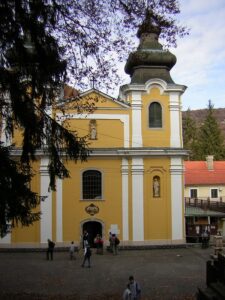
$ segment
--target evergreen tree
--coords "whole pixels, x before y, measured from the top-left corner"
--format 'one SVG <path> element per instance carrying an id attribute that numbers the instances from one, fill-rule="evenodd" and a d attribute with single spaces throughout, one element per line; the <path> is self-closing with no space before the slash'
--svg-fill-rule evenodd
<path id="1" fill-rule="evenodd" d="M 4 236 L 8 232 L 10 231 L 11 227 L 18 225 L 19 221 L 22 226 L 31 224 L 40 218 L 40 212 L 34 211 L 33 210 L 40 202 L 41 198 L 35 193 L 30 190 L 29 185 L 31 173 L 25 170 L 21 170 L 19 164 L 15 161 L 10 158 L 9 148 L 1 146 L 0 149 L 1 164 L 0 173 L 0 189 L 1 193 L 0 210 L 0 236 Z"/>
<path id="2" fill-rule="evenodd" d="M 214 115 L 213 105 L 211 101 L 209 100 L 207 112 L 207 114 L 202 125 L 200 126 L 198 140 L 199 138 L 199 145 L 196 157 L 197 160 L 205 160 L 205 159 L 207 155 L 214 155 L 214 159 L 217 160 L 223 160 L 225 157 L 225 150 L 224 139 L 220 128 Z"/>
<path id="3" fill-rule="evenodd" d="M 189 108 L 185 114 L 183 122 L 183 141 L 184 147 L 186 150 L 190 150 L 190 153 L 188 158 L 191 160 L 195 160 L 198 147 L 198 138 L 197 140 L 198 129 L 195 121 L 191 116 L 191 112 Z"/>
<path id="4" fill-rule="evenodd" d="M 154 13 L 154 20 L 162 29 L 161 37 L 169 44 L 175 44 L 177 35 L 181 36 L 185 34 L 185 28 L 176 25 L 174 16 L 180 12 L 177 0 L 150 0 L 146 1 L 134 0 L 43 0 L 5 0 L 0 2 L 0 118 L 5 135 L 11 138 L 15 126 L 21 128 L 23 135 L 23 140 L 19 165 L 14 165 L 6 148 L 0 143 L 0 161 L 4 161 L 4 169 L 8 171 L 7 178 L 0 178 L 1 211 L 0 230 L 2 237 L 7 231 L 7 223 L 13 225 L 19 220 L 24 225 L 28 225 L 41 216 L 30 210 L 39 204 L 39 198 L 29 190 L 27 182 L 32 176 L 31 162 L 35 159 L 36 149 L 42 149 L 50 159 L 49 163 L 50 185 L 54 189 L 56 176 L 62 178 L 70 176 L 61 160 L 61 156 L 77 161 L 78 159 L 85 160 L 88 155 L 88 149 L 85 137 L 79 137 L 76 132 L 71 132 L 52 119 L 46 112 L 56 101 L 59 97 L 59 90 L 63 83 L 70 80 L 78 88 L 87 87 L 87 79 L 95 78 L 97 87 L 114 88 L 118 83 L 118 77 L 115 66 L 116 62 L 126 57 L 133 47 L 133 39 L 138 27 L 144 19 L 146 7 Z M 19 191 L 19 186 L 11 184 L 18 177 L 22 187 Z M 82 109 L 81 105 L 77 96 L 77 109 Z M 1 171 L 0 176 L 6 176 Z M 22 208 L 26 209 L 24 214 Z"/>

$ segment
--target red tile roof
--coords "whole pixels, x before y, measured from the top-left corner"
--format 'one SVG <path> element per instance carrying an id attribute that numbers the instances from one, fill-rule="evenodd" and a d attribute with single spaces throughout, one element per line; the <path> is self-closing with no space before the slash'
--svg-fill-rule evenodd
<path id="1" fill-rule="evenodd" d="M 185 164 L 185 185 L 206 185 L 225 184 L 225 161 L 214 161 L 213 164 L 213 170 L 208 170 L 206 161 L 185 161 L 184 166 Z"/>

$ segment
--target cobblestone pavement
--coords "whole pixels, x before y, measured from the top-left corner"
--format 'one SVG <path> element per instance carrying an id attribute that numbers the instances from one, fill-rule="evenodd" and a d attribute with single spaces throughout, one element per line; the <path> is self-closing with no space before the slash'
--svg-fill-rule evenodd
<path id="1" fill-rule="evenodd" d="M 122 250 L 116 257 L 106 251 L 103 255 L 97 255 L 93 248 L 92 265 L 90 269 L 81 267 L 82 259 L 82 250 L 77 254 L 74 261 L 69 261 L 69 254 L 66 252 L 54 252 L 54 261 L 47 261 L 44 252 L 12 253 L 7 253 L 0 252 L 0 300 L 11 299 L 22 299 L 26 300 L 35 299 L 44 299 L 95 300 L 99 299 L 116 300 L 122 299 L 122 294 L 127 282 L 128 278 L 132 273 L 142 287 L 142 300 L 179 299 L 195 299 L 195 295 L 197 291 L 198 287 L 205 287 L 206 269 L 206 261 L 210 259 L 213 249 L 202 249 L 198 247 L 191 248 L 169 249 L 139 250 Z"/>

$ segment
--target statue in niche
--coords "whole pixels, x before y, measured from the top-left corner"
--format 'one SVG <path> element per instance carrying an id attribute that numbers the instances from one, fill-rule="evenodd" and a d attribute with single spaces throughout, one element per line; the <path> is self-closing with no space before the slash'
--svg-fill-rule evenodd
<path id="1" fill-rule="evenodd" d="M 156 175 L 153 179 L 153 197 L 160 197 L 160 178 L 157 176 Z"/>
<path id="2" fill-rule="evenodd" d="M 97 127 L 96 120 L 91 120 L 89 124 L 89 136 L 90 140 L 96 140 L 97 138 Z"/>

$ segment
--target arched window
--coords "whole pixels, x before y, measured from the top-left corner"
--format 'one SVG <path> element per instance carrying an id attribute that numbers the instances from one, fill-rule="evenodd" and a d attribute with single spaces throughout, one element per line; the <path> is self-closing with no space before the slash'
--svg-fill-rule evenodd
<path id="1" fill-rule="evenodd" d="M 102 175 L 100 171 L 94 170 L 88 170 L 84 172 L 83 171 L 82 180 L 82 185 L 83 195 L 83 199 L 102 199 Z"/>
<path id="2" fill-rule="evenodd" d="M 156 102 L 152 102 L 149 107 L 149 127 L 152 128 L 161 128 L 162 126 L 162 108 L 160 104 L 161 103 Z"/>

